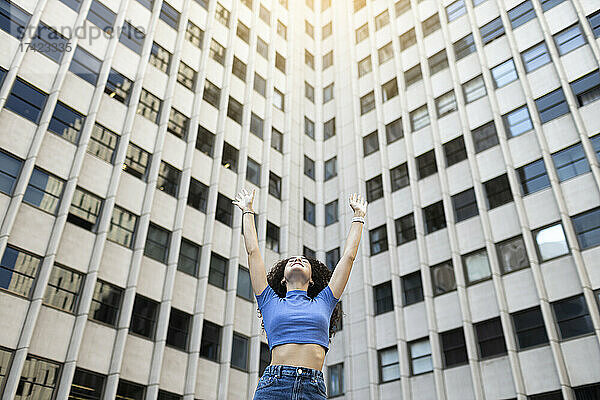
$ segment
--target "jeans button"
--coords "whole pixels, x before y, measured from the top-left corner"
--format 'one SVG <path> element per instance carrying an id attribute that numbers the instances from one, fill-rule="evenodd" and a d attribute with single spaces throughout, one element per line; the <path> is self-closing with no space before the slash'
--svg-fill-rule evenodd
<path id="1" fill-rule="evenodd" d="M 302 374 L 302 370 L 300 367 L 298 370 L 299 375 L 300 374 Z"/>

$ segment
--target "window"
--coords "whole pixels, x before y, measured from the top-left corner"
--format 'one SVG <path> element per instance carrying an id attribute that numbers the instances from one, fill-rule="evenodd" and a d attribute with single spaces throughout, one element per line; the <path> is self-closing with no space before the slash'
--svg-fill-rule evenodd
<path id="1" fill-rule="evenodd" d="M 265 343 L 261 341 L 260 343 L 259 368 L 259 374 L 261 377 L 269 364 L 270 366 L 271 360 L 271 356 L 269 348 L 269 346 Z"/>
<path id="2" fill-rule="evenodd" d="M 204 32 L 195 24 L 188 20 L 188 23 L 186 31 L 186 39 L 190 41 L 196 47 L 201 49 L 203 41 L 204 36 Z"/>
<path id="3" fill-rule="evenodd" d="M 513 60 L 510 59 L 506 61 L 491 69 L 492 76 L 495 84 L 495 88 L 500 88 L 507 85 L 509 83 L 514 81 L 518 79 Z"/>
<path id="4" fill-rule="evenodd" d="M 259 10 L 259 18 L 268 25 L 270 26 L 270 22 L 271 14 L 269 10 L 267 9 L 261 4 Z"/>
<path id="5" fill-rule="evenodd" d="M 231 359 L 231 366 L 237 368 L 247 371 L 248 367 L 248 338 L 239 334 L 234 331 L 233 336 Z"/>
<path id="6" fill-rule="evenodd" d="M 520 180 L 521 190 L 523 196 L 542 190 L 550 186 L 548 175 L 547 175 L 543 159 L 540 159 L 517 169 L 516 171 Z"/>
<path id="7" fill-rule="evenodd" d="M 199 181 L 191 177 L 190 183 L 187 201 L 187 205 L 188 205 L 200 211 L 205 213 L 208 199 L 208 193 L 209 189 L 206 185 Z"/>
<path id="8" fill-rule="evenodd" d="M 486 95 L 487 93 L 483 79 L 481 75 L 478 76 L 463 84 L 462 87 L 465 100 L 465 103 L 469 103 L 478 99 Z"/>
<path id="9" fill-rule="evenodd" d="M 490 278 L 491 273 L 486 250 L 482 249 L 467 255 L 463 256 L 463 265 L 465 269 L 465 275 L 467 284 L 473 284 Z"/>
<path id="10" fill-rule="evenodd" d="M 506 347 L 500 318 L 498 317 L 492 319 L 474 324 L 478 343 L 480 359 L 498 355 L 506 354 L 507 350 Z"/>
<path id="11" fill-rule="evenodd" d="M 240 265 L 238 269 L 237 291 L 237 295 L 249 301 L 253 302 L 253 289 L 251 284 L 251 280 L 250 273 L 248 269 Z"/>
<path id="12" fill-rule="evenodd" d="M 285 74 L 286 70 L 286 60 L 282 55 L 277 52 L 276 51 L 275 60 L 275 67 Z"/>
<path id="13" fill-rule="evenodd" d="M 77 144 L 79 139 L 79 134 L 83 126 L 85 116 L 58 100 L 52 118 L 49 123 L 48 130 L 56 134 L 74 144 Z"/>
<path id="14" fill-rule="evenodd" d="M 368 24 L 365 24 L 355 30 L 355 40 L 357 44 L 366 39 L 367 39 L 369 35 Z"/>
<path id="15" fill-rule="evenodd" d="M 478 210 L 475 195 L 474 189 L 471 188 L 462 192 L 452 196 L 452 201 L 455 215 L 455 219 L 457 223 L 463 221 L 472 217 L 478 215 Z"/>
<path id="16" fill-rule="evenodd" d="M 322 69 L 324 70 L 329 67 L 333 65 L 333 51 L 329 51 L 328 53 L 323 56 L 322 65 Z"/>
<path id="17" fill-rule="evenodd" d="M 260 94 L 264 97 L 266 96 L 266 80 L 259 75 L 259 74 L 255 73 L 254 78 L 254 90 Z"/>
<path id="18" fill-rule="evenodd" d="M 234 172 L 237 172 L 239 150 L 234 147 L 228 143 L 224 142 L 222 157 L 221 164 L 225 167 L 223 168 L 228 168 Z"/>
<path id="19" fill-rule="evenodd" d="M 440 29 L 440 22 L 438 14 L 436 13 L 422 22 L 423 33 L 424 37 L 426 37 L 437 30 Z"/>
<path id="20" fill-rule="evenodd" d="M 389 24 L 389 14 L 387 10 L 376 16 L 374 21 L 375 23 L 375 30 L 377 31 Z"/>
<path id="21" fill-rule="evenodd" d="M 430 70 L 430 75 L 434 75 L 434 74 L 447 68 L 448 66 L 448 61 L 446 51 L 445 49 L 441 51 L 428 58 L 428 63 Z"/>
<path id="22" fill-rule="evenodd" d="M 338 201 L 337 199 L 329 203 L 325 204 L 325 226 L 328 226 L 336 222 L 338 222 Z"/>
<path id="23" fill-rule="evenodd" d="M 468 357 L 463 329 L 462 327 L 440 334 L 440 339 L 444 361 L 444 365 L 446 368 L 454 366 L 468 363 Z"/>
<path id="24" fill-rule="evenodd" d="M 201 250 L 200 246 L 189 240 L 182 237 L 177 266 L 177 270 L 192 276 L 196 277 L 198 272 L 198 268 L 200 261 L 201 254 Z"/>
<path id="25" fill-rule="evenodd" d="M 377 131 L 375 131 L 370 134 L 364 137 L 363 138 L 363 150 L 364 156 L 366 156 L 375 152 L 379 150 L 379 145 Z"/>
<path id="26" fill-rule="evenodd" d="M 157 400 L 182 400 L 183 398 L 182 396 L 172 393 L 163 390 L 159 390 L 158 393 Z"/>
<path id="27" fill-rule="evenodd" d="M 304 174 L 310 178 L 314 180 L 315 178 L 315 162 L 311 159 L 305 155 L 304 158 Z"/>
<path id="28" fill-rule="evenodd" d="M 586 173 L 591 170 L 582 145 L 581 142 L 552 154 L 552 158 L 557 171 L 560 183 L 564 181 L 579 175 Z"/>
<path id="29" fill-rule="evenodd" d="M 482 37 L 482 42 L 484 46 L 489 43 L 495 39 L 501 36 L 505 33 L 503 25 L 500 17 L 496 18 L 480 28 L 480 33 Z"/>
<path id="30" fill-rule="evenodd" d="M 330 7 L 331 7 L 331 0 L 323 0 L 321 3 L 321 11 L 324 11 Z M 312 4 L 312 0 L 311 1 L 311 6 Z M 310 7 L 311 9 L 313 8 L 311 7 Z"/>
<path id="31" fill-rule="evenodd" d="M 444 214 L 443 205 L 442 201 L 438 202 L 423 208 L 424 219 L 425 221 L 426 234 L 428 234 L 444 228 L 446 227 L 446 222 Z"/>
<path id="32" fill-rule="evenodd" d="M 233 212 L 233 205 L 230 199 L 220 193 L 218 194 L 217 203 L 216 214 L 215 219 L 221 222 L 230 227 L 232 226 Z"/>
<path id="33" fill-rule="evenodd" d="M 323 130 L 324 140 L 326 140 L 334 136 L 336 133 L 335 117 L 325 122 L 324 125 Z"/>
<path id="34" fill-rule="evenodd" d="M 283 136 L 281 132 L 274 128 L 272 128 L 271 139 L 271 147 L 277 151 L 281 153 L 282 153 L 283 147 Z"/>
<path id="35" fill-rule="evenodd" d="M 344 394 L 344 375 L 343 362 L 331 366 L 327 366 L 328 372 L 328 386 L 327 393 L 331 396 L 336 396 Z"/>
<path id="36" fill-rule="evenodd" d="M 568 247 L 564 231 L 561 224 L 557 223 L 534 231 L 534 236 L 537 247 L 539 257 L 541 262 L 547 261 L 565 254 L 569 254 L 569 247 Z"/>
<path id="37" fill-rule="evenodd" d="M 179 22 L 180 13 L 168 3 L 163 1 L 159 17 L 162 20 L 174 29 L 177 30 Z"/>
<path id="38" fill-rule="evenodd" d="M 428 338 L 416 341 L 409 343 L 410 364 L 411 370 L 411 375 L 416 375 L 433 371 L 431 348 L 430 343 Z"/>
<path id="39" fill-rule="evenodd" d="M 159 70 L 165 73 L 168 73 L 172 55 L 165 49 L 159 45 L 155 41 L 153 43 L 150 56 L 149 63 L 154 66 Z"/>
<path id="40" fill-rule="evenodd" d="M 360 103 L 361 115 L 363 115 L 368 112 L 374 109 L 375 107 L 375 102 L 374 91 L 371 91 L 365 95 L 360 98 Z"/>
<path id="41" fill-rule="evenodd" d="M 395 12 L 396 18 L 400 16 L 411 9 L 410 0 L 400 0 L 395 3 Z"/>
<path id="42" fill-rule="evenodd" d="M 141 55 L 143 44 L 145 38 L 145 34 L 141 31 L 135 28 L 130 22 L 124 21 L 121 32 L 119 40 L 121 43 L 134 52 L 139 55 Z"/>
<path id="43" fill-rule="evenodd" d="M 279 19 L 277 22 L 277 34 L 281 36 L 283 39 L 287 40 L 287 28 Z"/>
<path id="44" fill-rule="evenodd" d="M 304 214 L 304 220 L 309 223 L 313 225 L 315 225 L 315 204 L 307 199 L 305 197 L 304 200 L 304 208 L 303 206 Z"/>
<path id="45" fill-rule="evenodd" d="M 222 328 L 219 326 L 205 319 L 203 322 L 203 328 L 201 341 L 200 348 L 200 357 L 202 357 L 214 361 L 219 361 L 221 334 Z"/>
<path id="46" fill-rule="evenodd" d="M 2 275 L 2 279 L 0 282 L 0 288 L 13 293 L 29 298 L 36 277 L 41 264 L 41 259 L 36 256 L 26 253 L 10 246 L 6 246 L 4 253 L 0 261 L 0 272 Z"/>
<path id="47" fill-rule="evenodd" d="M 144 89 L 142 89 L 141 97 L 138 103 L 137 114 L 141 115 L 144 117 L 157 124 L 158 123 L 158 119 L 162 104 L 162 101 L 157 97 L 148 91 Z"/>
<path id="48" fill-rule="evenodd" d="M 365 57 L 365 58 L 358 62 L 358 74 L 359 78 L 363 76 L 372 71 L 372 67 L 371 58 L 370 56 Z"/>
<path id="49" fill-rule="evenodd" d="M 494 122 L 495 121 L 491 121 L 471 131 L 474 143 L 475 151 L 477 154 L 492 147 L 498 144 L 498 139 Z"/>
<path id="50" fill-rule="evenodd" d="M 597 100 L 600 98 L 600 73 L 598 69 L 570 83 L 570 85 L 574 95 L 577 99 L 579 107 L 584 106 Z"/>
<path id="51" fill-rule="evenodd" d="M 513 201 L 513 197 L 510 188 L 509 182 L 506 174 L 503 174 L 486 182 L 483 184 L 486 194 L 488 202 L 488 209 L 490 210 L 497 207 L 510 202 Z"/>
<path id="52" fill-rule="evenodd" d="M 116 394 L 116 399 L 121 400 L 130 400 L 128 399 L 140 400 L 144 399 L 145 393 L 145 387 L 141 385 L 136 384 L 124 381 L 120 378 Z"/>
<path id="53" fill-rule="evenodd" d="M 375 315 L 377 315 L 394 310 L 393 309 L 393 298 L 391 281 L 388 281 L 377 285 L 373 287 L 374 299 Z"/>
<path id="54" fill-rule="evenodd" d="M 129 248 L 133 245 L 133 240 L 137 223 L 137 216 L 115 205 L 111 220 L 111 224 L 107 235 L 107 239 Z"/>
<path id="55" fill-rule="evenodd" d="M 17 39 L 21 40 L 23 37 L 30 19 L 31 15 L 13 3 L 3 0 L 2 5 L 0 28 Z"/>
<path id="56" fill-rule="evenodd" d="M 273 105 L 278 109 L 282 111 L 284 111 L 284 94 L 277 89 L 275 87 L 273 90 Z"/>
<path id="57" fill-rule="evenodd" d="M 396 346 L 394 346 L 384 349 L 378 350 L 379 372 L 379 382 L 382 383 L 400 379 L 401 378 L 399 364 L 399 358 L 397 348 Z"/>
<path id="58" fill-rule="evenodd" d="M 438 119 L 444 116 L 457 110 L 457 105 L 455 95 L 453 89 L 435 99 L 437 113 Z"/>
<path id="59" fill-rule="evenodd" d="M 187 135 L 189 122 L 189 118 L 180 112 L 171 107 L 169 119 L 167 127 L 168 132 L 169 132 L 180 138 L 185 140 Z"/>
<path id="60" fill-rule="evenodd" d="M 443 144 L 443 149 L 445 154 L 446 160 L 446 166 L 448 167 L 457 163 L 463 160 L 467 159 L 467 155 L 463 136 L 460 136 L 448 142 Z"/>
<path id="61" fill-rule="evenodd" d="M 229 28 L 230 13 L 231 12 L 224 7 L 224 6 L 217 2 L 216 8 L 215 11 L 215 19 L 225 26 Z"/>
<path id="62" fill-rule="evenodd" d="M 508 16 L 511 23 L 512 29 L 514 29 L 524 24 L 530 20 L 536 18 L 536 15 L 532 5 L 531 0 L 527 0 L 508 11 Z"/>
<path id="63" fill-rule="evenodd" d="M 504 125 L 506 126 L 507 130 L 507 137 L 509 138 L 518 136 L 533 129 L 533 127 L 528 109 L 526 105 L 523 106 L 508 113 L 503 116 Z"/>
<path id="64" fill-rule="evenodd" d="M 209 53 L 210 57 L 218 63 L 222 65 L 224 65 L 225 59 L 225 55 L 226 49 L 220 44 L 213 39 L 210 44 Z"/>
<path id="65" fill-rule="evenodd" d="M 416 303 L 423 301 L 423 290 L 420 271 L 415 272 L 401 277 L 402 286 L 403 294 L 403 300 L 404 306 L 410 305 Z"/>
<path id="66" fill-rule="evenodd" d="M 592 322 L 586 303 L 584 295 L 582 294 L 576 296 L 551 303 L 562 340 L 590 333 L 594 331 Z"/>
<path id="67" fill-rule="evenodd" d="M 250 29 L 244 24 L 240 21 L 238 20 L 236 32 L 236 35 L 246 43 L 249 43 L 250 39 Z M 217 5 L 220 6 L 220 4 Z"/>
<path id="68" fill-rule="evenodd" d="M 580 47 L 586 44 L 587 42 L 579 24 L 576 24 L 558 33 L 554 34 L 554 39 L 560 55 L 564 55 L 575 49 Z"/>
<path id="69" fill-rule="evenodd" d="M 313 250 L 305 246 L 303 246 L 303 254 L 305 257 L 316 258 L 316 252 Z"/>
<path id="70" fill-rule="evenodd" d="M 185 87 L 191 90 L 194 90 L 196 79 L 196 71 L 192 68 L 186 64 L 180 61 L 179 68 L 177 78 L 177 82 L 178 82 Z"/>
<path id="71" fill-rule="evenodd" d="M 596 383 L 596 384 L 587 385 L 573 388 L 574 390 L 576 399 L 581 400 L 592 399 L 600 397 L 600 384 Z"/>
<path id="72" fill-rule="evenodd" d="M 416 238 L 416 232 L 414 218 L 413 214 L 411 213 L 395 220 L 396 239 L 398 245 L 410 242 Z"/>
<path id="73" fill-rule="evenodd" d="M 40 209 L 54 215 L 58 206 L 63 193 L 64 181 L 56 176 L 47 173 L 36 167 L 35 167 L 32 173 L 30 180 L 23 197 L 23 201 Z"/>
<path id="74" fill-rule="evenodd" d="M 261 118 L 253 112 L 251 112 L 250 128 L 250 132 L 262 139 L 263 135 L 264 127 L 264 122 L 262 118 Z"/>
<path id="75" fill-rule="evenodd" d="M 235 99 L 233 97 L 229 96 L 228 104 L 227 115 L 230 118 L 234 121 L 241 125 L 242 121 L 243 107 L 243 105 Z"/>
<path id="76" fill-rule="evenodd" d="M 335 268 L 340 260 L 340 248 L 338 247 L 326 252 L 326 266 L 327 266 L 329 270 L 334 271 Z"/>
<path id="77" fill-rule="evenodd" d="M 367 201 L 371 202 L 383 197 L 383 190 L 382 175 L 380 174 L 375 177 L 370 179 L 366 181 Z"/>
<path id="78" fill-rule="evenodd" d="M 250 181 L 250 182 L 256 184 L 254 185 L 260 186 L 261 165 L 249 157 L 248 157 L 247 161 L 246 180 Z"/>
<path id="79" fill-rule="evenodd" d="M 105 380 L 105 376 L 83 370 L 79 368 L 76 368 L 69 394 L 69 399 L 82 399 L 99 400 L 101 399 Z"/>
<path id="80" fill-rule="evenodd" d="M 386 125 L 386 133 L 387 145 L 403 137 L 403 130 L 401 118 L 399 118 L 391 122 Z"/>
<path id="81" fill-rule="evenodd" d="M 409 69 L 410 70 L 405 71 L 404 75 L 406 86 L 407 87 L 421 80 L 422 80 L 422 74 L 420 66 L 420 64 L 417 64 L 417 65 Z"/>
<path id="82" fill-rule="evenodd" d="M 504 241 L 496 245 L 499 262 L 502 273 L 506 273 L 529 267 L 529 262 L 527 252 L 523 240 L 521 236 L 518 236 Z"/>
<path id="83" fill-rule="evenodd" d="M 314 70 L 314 57 L 311 53 L 306 50 L 305 51 L 305 64 Z"/>
<path id="84" fill-rule="evenodd" d="M 274 251 L 275 252 L 279 252 L 280 246 L 279 248 L 280 240 L 280 228 L 274 224 L 267 220 L 266 237 L 266 247 Z"/>
<path id="85" fill-rule="evenodd" d="M 60 65 L 64 53 L 71 50 L 71 44 L 68 39 L 63 36 L 57 31 L 41 22 L 40 22 L 37 28 L 37 32 L 31 39 L 30 46 L 35 49 L 44 49 L 39 52 Z"/>
<path id="86" fill-rule="evenodd" d="M 600 11 L 596 11 L 587 17 L 593 33 L 596 38 L 600 37 Z"/>
<path id="87" fill-rule="evenodd" d="M 354 6 L 354 12 L 356 12 L 366 6 L 366 0 L 353 0 Z"/>
<path id="88" fill-rule="evenodd" d="M 209 271 L 208 283 L 222 289 L 225 289 L 227 273 L 227 268 L 228 260 L 214 252 L 211 252 L 211 255 Z"/>
<path id="89" fill-rule="evenodd" d="M 40 90 L 34 87 L 25 81 L 18 77 L 17 77 L 12 87 L 12 89 L 5 103 L 5 108 L 12 111 L 36 124 L 38 123 L 48 95 Z"/>
<path id="90" fill-rule="evenodd" d="M 215 135 L 211 132 L 205 128 L 200 125 L 198 127 L 198 132 L 195 147 L 200 151 L 210 157 L 213 157 L 214 144 L 215 140 Z"/>
<path id="91" fill-rule="evenodd" d="M 407 164 L 405 163 L 395 167 L 390 170 L 390 175 L 392 192 L 393 192 L 409 185 L 409 177 L 408 173 Z"/>
<path id="92" fill-rule="evenodd" d="M 447 261 L 440 264 L 435 265 L 430 268 L 433 291 L 433 295 L 440 295 L 452 291 L 456 289 L 456 284 L 453 266 L 451 261 Z"/>
<path id="93" fill-rule="evenodd" d="M 332 23 L 331 21 L 322 27 L 322 38 L 323 40 L 327 38 L 332 35 Z"/>
<path id="94" fill-rule="evenodd" d="M 146 337 L 152 340 L 154 338 L 155 326 L 156 326 L 159 308 L 159 303 L 144 297 L 138 294 L 136 294 L 131 318 L 129 331 Z"/>
<path id="95" fill-rule="evenodd" d="M 187 349 L 188 338 L 192 319 L 192 316 L 182 311 L 172 308 L 171 309 L 168 325 L 166 344 L 180 349 L 184 351 Z"/>
<path id="96" fill-rule="evenodd" d="M 337 176 L 337 159 L 334 155 L 334 157 L 324 162 L 324 181 L 326 181 L 336 176 Z"/>
<path id="97" fill-rule="evenodd" d="M 429 113 L 428 115 L 427 105 L 424 105 L 410 112 L 409 117 L 410 117 L 411 129 L 413 132 L 425 127 L 430 124 Z"/>
<path id="98" fill-rule="evenodd" d="M 370 246 L 371 254 L 372 256 L 388 250 L 388 246 L 386 226 L 385 224 L 369 231 Z"/>
<path id="99" fill-rule="evenodd" d="M 161 161 L 158 174 L 157 181 L 157 188 L 162 191 L 172 196 L 177 197 L 181 172 L 174 167 L 163 161 Z"/>
<path id="100" fill-rule="evenodd" d="M 433 174 L 437 172 L 437 169 L 435 157 L 434 150 L 431 150 L 421 155 L 416 157 L 417 171 L 418 169 L 419 179 L 422 179 Z"/>
<path id="101" fill-rule="evenodd" d="M 233 75 L 237 76 L 237 77 L 243 81 L 245 81 L 246 77 L 246 64 L 244 63 L 236 57 L 234 56 L 232 68 Z"/>
<path id="102" fill-rule="evenodd" d="M 390 42 L 379 49 L 378 50 L 378 59 L 379 65 L 381 65 L 392 58 L 394 56 L 392 42 Z"/>
<path id="103" fill-rule="evenodd" d="M 332 83 L 327 86 L 323 88 L 323 103 L 325 103 L 333 99 L 334 94 L 333 91 L 333 83 Z"/>
<path id="104" fill-rule="evenodd" d="M 57 384 L 60 377 L 60 365 L 56 363 L 40 359 L 28 354 L 24 363 L 21 376 L 17 389 L 15 398 L 21 399 L 38 398 L 45 398 L 50 399 L 54 397 Z"/>
<path id="105" fill-rule="evenodd" d="M 86 51 L 79 46 L 77 46 L 74 53 L 69 69 L 73 73 L 86 81 L 95 87 L 99 75 L 102 63 L 101 61 L 90 53 Z M 91 4 L 100 4 L 97 0 Z"/>
<path id="106" fill-rule="evenodd" d="M 121 102 L 125 104 L 128 104 L 132 86 L 133 86 L 133 82 L 129 79 L 115 70 L 111 69 L 108 76 L 104 91 L 109 97 Z"/>
<path id="107" fill-rule="evenodd" d="M 521 53 L 526 72 L 531 72 L 550 62 L 551 58 L 547 48 L 545 42 L 542 42 L 526 50 Z"/>
<path id="108" fill-rule="evenodd" d="M 314 87 L 307 82 L 305 82 L 305 97 L 314 103 Z"/>
<path id="109" fill-rule="evenodd" d="M 304 119 L 304 133 L 311 138 L 314 139 L 314 122 L 305 116 Z"/>
<path id="110" fill-rule="evenodd" d="M 416 44 L 417 40 L 416 39 L 416 34 L 414 28 L 412 28 L 403 34 L 399 37 L 401 51 L 405 50 L 412 46 Z"/>
<path id="111" fill-rule="evenodd" d="M 532 308 L 511 314 L 517 339 L 518 347 L 521 350 L 542 344 L 548 343 L 548 338 L 545 327 L 542 314 L 539 306 L 537 306 Z"/>
<path id="112" fill-rule="evenodd" d="M 446 12 L 448 20 L 448 22 L 450 22 L 458 18 L 466 13 L 465 2 L 464 0 L 458 0 L 446 7 Z"/>
<path id="113" fill-rule="evenodd" d="M 166 263 L 171 233 L 167 230 L 151 222 L 148 229 L 148 232 L 144 249 L 144 255 L 145 255 L 161 263 Z"/>
<path id="114" fill-rule="evenodd" d="M 77 187 L 75 190 L 67 219 L 67 221 L 91 231 L 95 231 L 96 225 L 100 211 L 102 200 L 101 198 L 87 191 Z"/>
<path id="115" fill-rule="evenodd" d="M 473 34 L 471 33 L 454 43 L 453 46 L 456 58 L 457 61 L 463 58 L 472 53 L 476 52 L 476 48 L 473 37 Z"/>
<path id="116" fill-rule="evenodd" d="M 576 233 L 579 245 L 582 250 L 596 246 L 600 244 L 600 208 L 595 208 L 571 217 L 575 232 Z"/>

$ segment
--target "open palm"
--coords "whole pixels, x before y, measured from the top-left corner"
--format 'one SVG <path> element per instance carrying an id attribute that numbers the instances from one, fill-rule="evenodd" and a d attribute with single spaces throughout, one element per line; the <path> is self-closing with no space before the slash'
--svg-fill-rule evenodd
<path id="1" fill-rule="evenodd" d="M 349 203 L 356 216 L 359 216 L 364 217 L 366 214 L 367 205 L 367 201 L 359 194 L 358 193 L 354 193 L 349 196 Z"/>
<path id="2" fill-rule="evenodd" d="M 251 193 L 247 189 L 242 189 L 242 191 L 237 195 L 235 199 L 232 203 L 238 207 L 243 211 L 253 211 L 253 203 L 256 190 L 257 189 L 253 189 Z"/>

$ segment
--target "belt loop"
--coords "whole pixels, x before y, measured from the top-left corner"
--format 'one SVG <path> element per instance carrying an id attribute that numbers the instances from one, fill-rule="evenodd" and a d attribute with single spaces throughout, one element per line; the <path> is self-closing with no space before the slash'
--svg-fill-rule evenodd
<path id="1" fill-rule="evenodd" d="M 277 378 L 281 378 L 281 365 L 277 365 L 276 368 L 276 372 Z"/>

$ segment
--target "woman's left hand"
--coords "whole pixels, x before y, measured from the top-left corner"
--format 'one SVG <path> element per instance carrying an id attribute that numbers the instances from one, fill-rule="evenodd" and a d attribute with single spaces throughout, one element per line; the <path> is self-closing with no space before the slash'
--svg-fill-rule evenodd
<path id="1" fill-rule="evenodd" d="M 363 217 L 366 215 L 367 203 L 365 199 L 360 195 L 358 193 L 354 193 L 350 195 L 349 200 L 350 205 L 354 212 L 354 215 L 357 216 Z"/>

